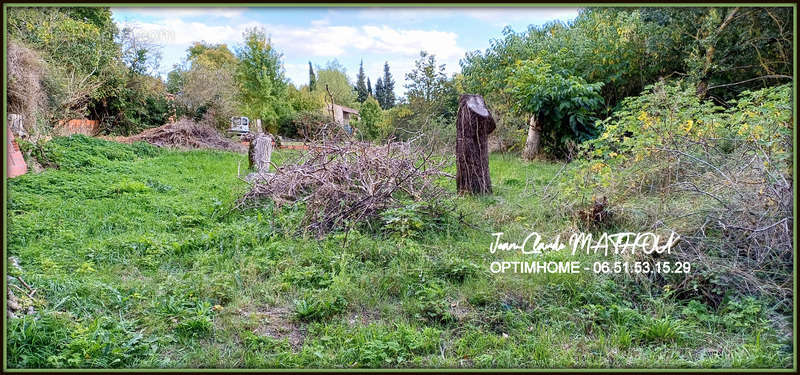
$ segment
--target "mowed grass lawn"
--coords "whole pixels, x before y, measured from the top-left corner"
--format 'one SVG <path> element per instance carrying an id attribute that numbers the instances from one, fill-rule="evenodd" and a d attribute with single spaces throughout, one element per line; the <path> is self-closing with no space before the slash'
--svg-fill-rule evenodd
<path id="1" fill-rule="evenodd" d="M 276 368 L 291 367 L 481 367 L 506 368 L 623 367 L 791 367 L 791 345 L 775 333 L 767 316 L 768 308 L 755 299 L 732 300 L 716 310 L 697 301 L 677 301 L 657 287 L 652 291 L 620 278 L 585 273 L 573 275 L 490 274 L 490 261 L 526 258 L 488 252 L 493 232 L 504 231 L 508 240 L 521 241 L 529 231 L 539 231 L 546 239 L 571 227 L 570 215 L 559 213 L 538 197 L 562 166 L 547 162 L 524 163 L 513 155 L 491 155 L 490 165 L 495 195 L 481 198 L 457 198 L 453 218 L 402 237 L 378 230 L 329 235 L 322 239 L 296 236 L 304 208 L 235 208 L 236 200 L 247 190 L 247 184 L 237 178 L 237 166 L 247 167 L 246 155 L 212 151 L 163 151 L 142 145 L 124 145 L 79 137 L 45 153 L 62 167 L 8 180 L 8 255 L 18 258 L 21 271 L 9 266 L 8 273 L 20 277 L 38 291 L 31 300 L 23 296 L 21 303 L 34 306 L 37 313 L 7 320 L 8 367 Z M 279 164 L 288 151 L 280 150 L 272 158 Z M 565 255 L 548 255 L 545 259 L 568 260 Z"/>

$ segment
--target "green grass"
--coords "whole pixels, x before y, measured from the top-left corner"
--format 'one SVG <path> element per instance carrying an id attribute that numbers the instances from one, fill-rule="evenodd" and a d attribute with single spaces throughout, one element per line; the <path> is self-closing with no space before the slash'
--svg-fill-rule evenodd
<path id="1" fill-rule="evenodd" d="M 433 225 L 419 224 L 412 208 L 389 213 L 382 223 L 396 229 L 394 233 L 354 231 L 345 236 L 334 233 L 320 240 L 293 236 L 303 209 L 263 207 L 237 210 L 234 204 L 248 186 L 237 178 L 237 166 L 247 164 L 245 155 L 211 151 L 161 151 L 145 145 L 129 146 L 78 137 L 58 140 L 42 152 L 62 167 L 9 180 L 7 255 L 19 258 L 22 279 L 38 290 L 32 301 L 37 313 L 8 321 L 8 367 L 276 368 L 281 367 L 453 367 L 508 368 L 537 367 L 791 367 L 791 344 L 778 339 L 766 316 L 768 308 L 756 299 L 731 300 L 717 310 L 696 301 L 679 301 L 660 290 L 646 290 L 627 280 L 585 273 L 574 275 L 491 274 L 488 267 L 492 260 L 523 260 L 522 255 L 490 254 L 491 232 L 504 231 L 509 240 L 520 240 L 534 229 L 547 238 L 573 226 L 569 215 L 559 212 L 539 197 L 561 165 L 545 162 L 524 163 L 512 155 L 491 155 L 490 162 L 494 196 L 457 198 L 453 218 L 461 216 L 467 225 L 453 219 Z M 279 164 L 290 151 L 280 149 L 272 157 Z M 545 254 L 546 259 L 567 260 L 567 254 Z"/>

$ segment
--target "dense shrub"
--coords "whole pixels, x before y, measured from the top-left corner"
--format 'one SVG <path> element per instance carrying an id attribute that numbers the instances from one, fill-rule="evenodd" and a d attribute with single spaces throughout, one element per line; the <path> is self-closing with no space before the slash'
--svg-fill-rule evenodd
<path id="1" fill-rule="evenodd" d="M 25 116 L 25 126 L 34 138 L 48 133 L 58 121 L 87 117 L 100 121 L 103 133 L 128 135 L 150 127 L 164 125 L 171 109 L 165 97 L 166 89 L 160 79 L 146 74 L 145 66 L 157 63 L 157 48 L 143 41 L 135 41 L 130 30 L 119 31 L 112 19 L 110 8 L 93 7 L 89 8 L 15 8 L 9 10 L 9 22 L 10 56 L 9 109 Z"/>
<path id="2" fill-rule="evenodd" d="M 566 205 L 579 205 L 604 195 L 633 227 L 677 232 L 683 237 L 678 249 L 672 249 L 677 258 L 690 261 L 694 268 L 691 277 L 666 280 L 676 284 L 681 292 L 690 295 L 698 294 L 717 304 L 726 293 L 736 292 L 772 295 L 788 309 L 791 303 L 792 235 L 792 120 L 791 87 L 787 85 L 743 93 L 727 110 L 697 98 L 694 87 L 680 83 L 672 84 L 660 83 L 649 87 L 642 96 L 625 99 L 622 109 L 600 124 L 604 130 L 601 136 L 581 146 L 581 157 L 563 177 L 562 186 Z"/>
<path id="3" fill-rule="evenodd" d="M 377 100 L 371 96 L 361 104 L 360 119 L 351 123 L 357 129 L 360 137 L 367 140 L 376 139 L 379 135 L 379 130 L 378 125 L 381 121 L 382 117 L 382 111 Z"/>
<path id="4" fill-rule="evenodd" d="M 316 134 L 321 127 L 326 124 L 332 122 L 331 117 L 319 110 L 304 110 L 292 114 L 283 119 L 279 124 L 278 133 L 279 135 L 290 138 L 305 138 Z"/>

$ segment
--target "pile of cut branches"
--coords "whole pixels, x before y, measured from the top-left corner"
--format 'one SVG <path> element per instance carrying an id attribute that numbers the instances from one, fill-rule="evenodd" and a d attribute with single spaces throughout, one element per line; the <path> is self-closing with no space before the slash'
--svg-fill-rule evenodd
<path id="1" fill-rule="evenodd" d="M 454 177 L 442 171 L 453 161 L 433 153 L 432 149 L 413 144 L 418 140 L 403 142 L 389 142 L 383 145 L 375 145 L 342 137 L 333 137 L 322 141 L 310 143 L 309 148 L 294 160 L 275 166 L 276 172 L 264 175 L 252 182 L 251 190 L 238 201 L 240 207 L 267 197 L 279 205 L 304 202 L 306 206 L 306 213 L 301 230 L 321 236 L 329 232 L 348 228 L 375 218 L 384 210 L 399 207 L 402 200 L 423 201 L 432 205 L 439 203 L 448 195 L 447 191 L 435 182 L 441 177 Z"/>
<path id="2" fill-rule="evenodd" d="M 183 118 L 176 122 L 143 131 L 142 133 L 128 137 L 110 137 L 111 140 L 128 143 L 139 141 L 143 141 L 159 147 L 163 147 L 183 149 L 214 149 L 238 152 L 242 152 L 246 151 L 245 146 L 227 138 L 222 135 L 213 127 L 205 124 L 199 123 Z"/>

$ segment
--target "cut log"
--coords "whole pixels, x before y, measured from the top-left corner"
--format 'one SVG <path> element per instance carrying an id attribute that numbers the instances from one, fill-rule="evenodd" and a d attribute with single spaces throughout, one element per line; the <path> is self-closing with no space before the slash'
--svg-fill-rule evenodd
<path id="1" fill-rule="evenodd" d="M 488 135 L 495 130 L 496 124 L 489 110 L 486 106 L 483 98 L 479 95 L 466 94 L 460 97 L 457 121 L 457 139 L 456 146 L 457 172 L 456 176 L 457 190 L 460 194 L 491 194 L 492 192 L 488 161 Z"/>
<path id="2" fill-rule="evenodd" d="M 259 173 L 268 172 L 270 163 L 273 146 L 273 140 L 272 135 L 260 133 L 255 135 L 250 142 L 248 155 L 249 161 L 249 167 Z"/>

